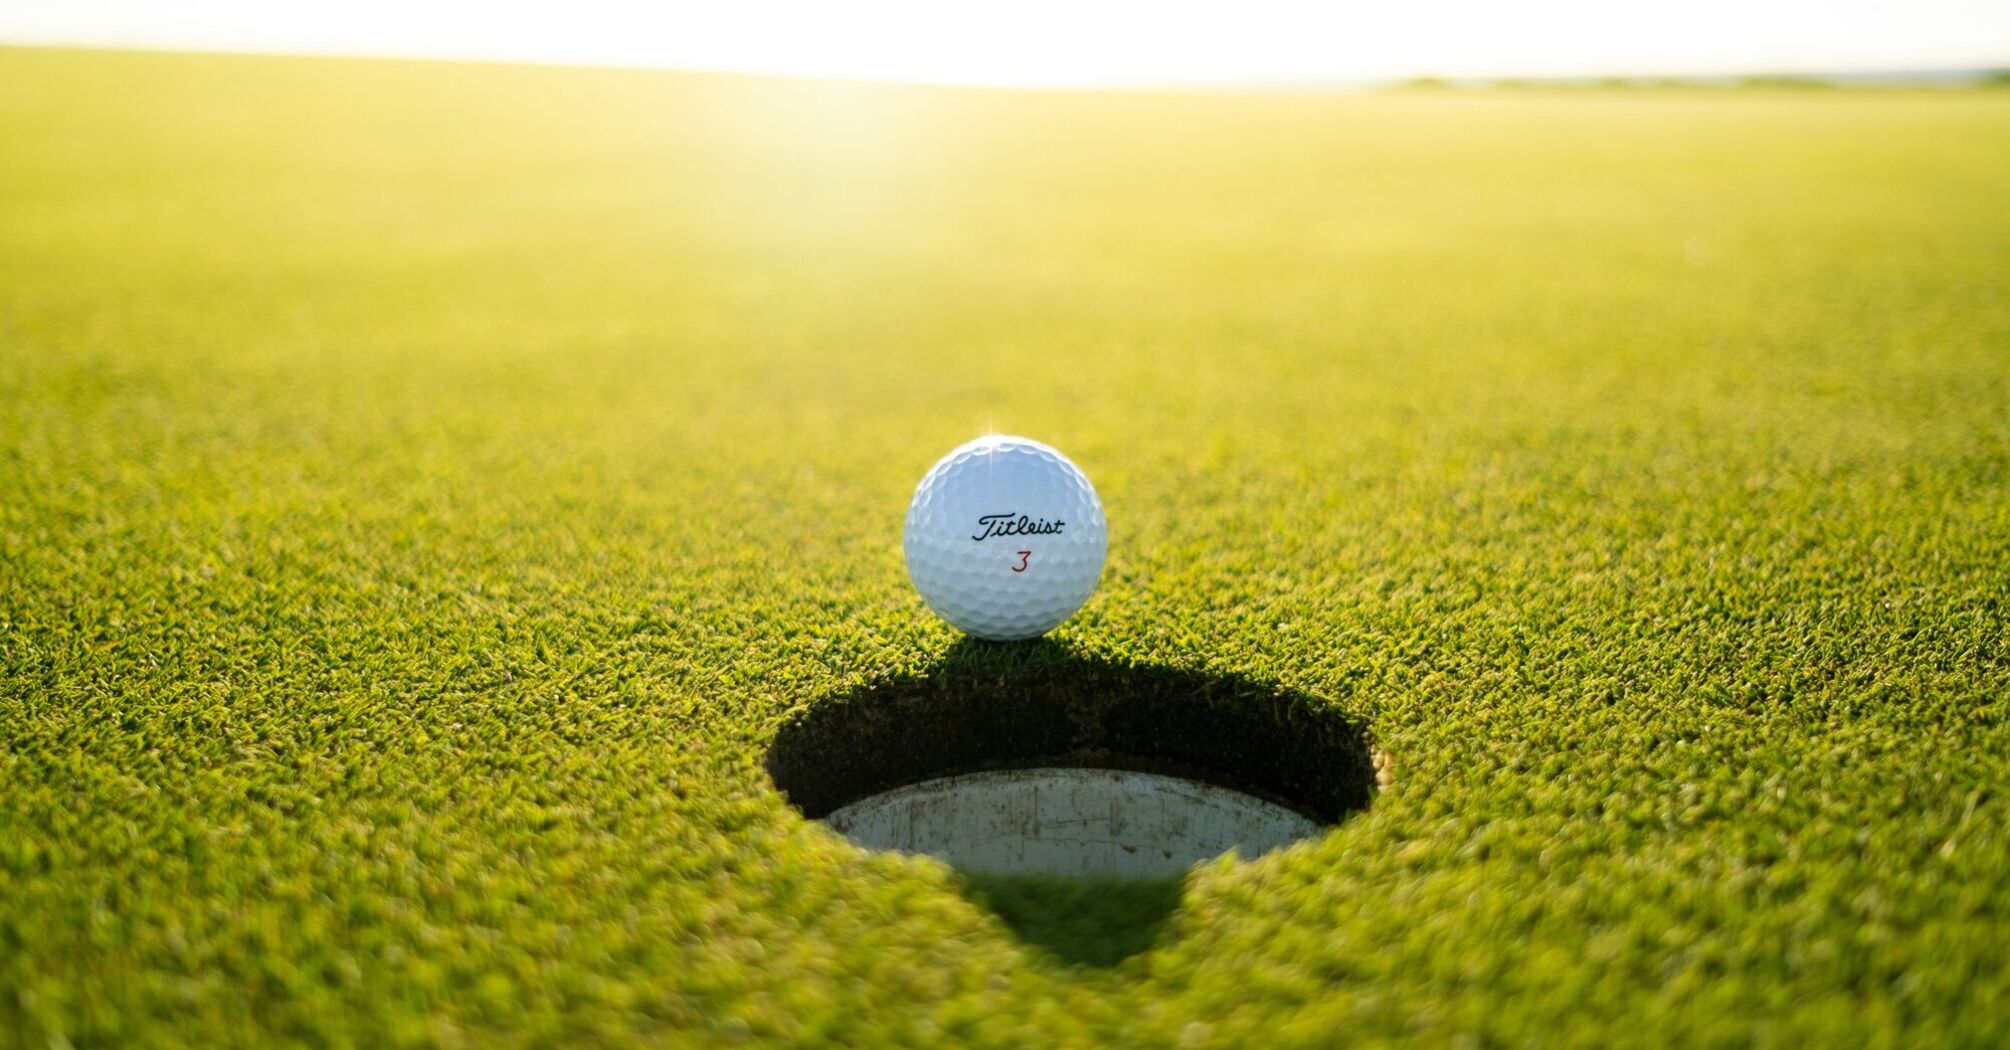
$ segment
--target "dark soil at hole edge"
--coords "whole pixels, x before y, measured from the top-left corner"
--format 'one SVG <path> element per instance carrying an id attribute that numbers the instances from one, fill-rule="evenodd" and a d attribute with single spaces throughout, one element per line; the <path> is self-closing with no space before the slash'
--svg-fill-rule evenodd
<path id="1" fill-rule="evenodd" d="M 1187 777 L 1256 795 L 1328 824 L 1369 805 L 1376 780 L 1369 742 L 1364 730 L 1312 696 L 1240 677 L 1072 658 L 1015 668 L 948 668 L 928 678 L 898 678 L 817 701 L 781 727 L 766 760 L 773 782 L 804 815 L 814 819 L 859 798 L 915 782 L 967 772 L 1044 766 L 1125 769 Z"/>

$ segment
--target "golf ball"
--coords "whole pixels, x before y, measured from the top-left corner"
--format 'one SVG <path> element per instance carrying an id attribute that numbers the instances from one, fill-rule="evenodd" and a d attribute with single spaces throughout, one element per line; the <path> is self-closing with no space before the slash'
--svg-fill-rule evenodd
<path id="1" fill-rule="evenodd" d="M 915 490 L 905 521 L 904 546 L 908 575 L 932 611 L 967 634 L 986 640 L 1005 641 L 1038 637 L 1067 619 L 1088 599 L 1098 583 L 1107 548 L 1107 526 L 1098 496 L 1084 473 L 1057 450 L 1028 438 L 996 435 L 979 438 L 950 451 L 929 470 Z"/>

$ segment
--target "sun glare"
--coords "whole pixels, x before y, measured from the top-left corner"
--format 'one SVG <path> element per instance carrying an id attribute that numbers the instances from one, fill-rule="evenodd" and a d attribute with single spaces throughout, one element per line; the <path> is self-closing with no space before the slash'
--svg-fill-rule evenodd
<path id="1" fill-rule="evenodd" d="M 271 4 L 251 0 L 14 0 L 0 8 L 0 42 L 406 55 L 596 63 L 900 80 L 1019 85 L 1344 82 L 1411 76 L 1546 76 L 1930 69 L 1989 66 L 2010 58 L 2010 5 L 1982 0 L 1698 0 L 1681 4 L 1617 5 L 1596 0 L 1539 0 L 1511 5 L 1474 0 L 1430 0 L 1413 4 L 1336 5 L 1298 0 L 1260 0 L 1234 4 L 1028 1 L 1007 5 L 878 0 L 833 4 L 763 0 L 733 4 L 660 4 L 599 0 L 556 5 L 440 0 L 356 0 L 340 5 Z"/>

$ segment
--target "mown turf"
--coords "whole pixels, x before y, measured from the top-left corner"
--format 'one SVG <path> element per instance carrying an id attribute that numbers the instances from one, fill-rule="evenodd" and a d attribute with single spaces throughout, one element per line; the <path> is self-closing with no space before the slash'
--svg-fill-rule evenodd
<path id="1" fill-rule="evenodd" d="M 687 1039 L 984 1045 L 1692 1042 L 1991 1046 L 2010 1028 L 2010 644 L 2010 98 L 2000 93 L 1600 92 L 1331 96 L 1023 94 L 502 67 L 0 51 L 0 1041 L 26 1046 L 600 1044 Z M 1054 639 L 1082 659 L 1272 682 L 1331 703 L 1390 752 L 1395 783 L 1325 838 L 1248 863 L 1201 867 L 1143 945 L 1028 917 L 932 861 L 863 854 L 790 810 L 760 765 L 778 725 L 818 699 L 931 670 L 956 640 L 910 593 L 897 548 L 905 496 L 938 453 L 992 426 L 1056 443 L 1096 480 L 1113 529 L 1103 589 Z"/>
<path id="2" fill-rule="evenodd" d="M 1109 967 L 1151 947 L 1182 902 L 1184 880 L 1150 877 L 1064 877 L 1033 873 L 965 872 L 965 895 L 974 903 L 996 915 L 1018 938 L 1066 963 Z"/>

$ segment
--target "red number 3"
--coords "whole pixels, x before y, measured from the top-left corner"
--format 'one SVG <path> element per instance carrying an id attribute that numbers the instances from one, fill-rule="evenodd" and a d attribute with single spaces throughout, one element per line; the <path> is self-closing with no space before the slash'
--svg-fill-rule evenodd
<path id="1" fill-rule="evenodd" d="M 1014 573 L 1024 572 L 1028 568 L 1031 552 L 1030 550 L 1022 550 L 1015 552 L 1021 556 L 1021 560 L 1019 564 L 1011 569 Z"/>

